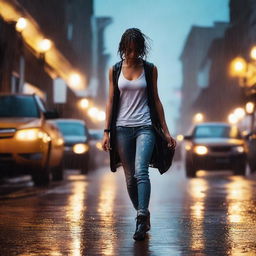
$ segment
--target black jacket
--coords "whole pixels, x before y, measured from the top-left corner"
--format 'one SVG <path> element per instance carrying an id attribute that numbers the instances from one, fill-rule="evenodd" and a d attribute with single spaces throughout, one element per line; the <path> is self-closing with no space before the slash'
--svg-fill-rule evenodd
<path id="1" fill-rule="evenodd" d="M 158 169 L 161 174 L 165 172 L 170 168 L 174 154 L 174 149 L 168 147 L 159 121 L 154 100 L 153 81 L 153 70 L 154 66 L 153 64 L 143 60 L 144 67 L 147 85 L 148 105 L 149 105 L 151 121 L 155 130 L 156 137 L 156 141 L 152 156 L 150 163 L 150 166 Z M 116 121 L 119 108 L 119 104 L 120 94 L 118 87 L 118 79 L 121 71 L 122 65 L 122 60 L 113 66 L 113 83 L 114 87 L 113 106 L 111 111 L 110 132 L 110 148 L 111 146 L 110 155 L 110 167 L 112 172 L 115 172 L 117 167 L 121 165 L 119 155 L 117 151 L 116 144 Z"/>

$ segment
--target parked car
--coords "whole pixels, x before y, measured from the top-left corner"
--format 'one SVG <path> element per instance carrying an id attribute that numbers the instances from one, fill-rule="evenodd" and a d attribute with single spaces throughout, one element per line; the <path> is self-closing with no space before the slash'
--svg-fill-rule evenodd
<path id="1" fill-rule="evenodd" d="M 238 128 L 225 123 L 219 123 L 202 123 L 195 125 L 192 131 L 192 134 L 183 138 L 188 141 L 185 146 L 186 151 L 185 158 L 186 173 L 187 177 L 196 177 L 196 170 L 233 170 L 235 175 L 245 175 L 246 167 L 246 155 L 248 150 L 245 142 Z"/>
<path id="2" fill-rule="evenodd" d="M 62 160 L 64 149 L 63 142 L 63 138 L 57 127 L 49 122 L 48 119 L 52 118 L 56 118 L 56 113 L 52 112 L 46 110 L 44 103 L 37 95 L 11 94 L 0 94 L 0 175 L 21 174 L 31 174 L 35 185 L 47 184 L 50 180 L 51 175 L 53 180 L 61 180 L 63 176 Z"/>
<path id="3" fill-rule="evenodd" d="M 248 162 L 250 169 L 251 172 L 256 172 L 256 132 L 254 129 L 254 131 L 249 133 L 246 137 L 248 141 Z"/>
<path id="4" fill-rule="evenodd" d="M 60 130 L 64 138 L 65 151 L 64 154 L 64 167 L 66 168 L 81 169 L 81 173 L 87 173 L 89 169 L 90 153 L 89 139 L 89 135 L 87 127 L 84 121 L 79 119 L 56 119 L 54 121 Z"/>

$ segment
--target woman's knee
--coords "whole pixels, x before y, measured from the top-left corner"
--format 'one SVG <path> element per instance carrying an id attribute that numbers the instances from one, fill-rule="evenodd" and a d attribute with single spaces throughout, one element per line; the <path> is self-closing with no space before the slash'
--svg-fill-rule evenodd
<path id="1" fill-rule="evenodd" d="M 151 180 L 149 180 L 149 176 L 148 171 L 144 172 L 139 172 L 135 173 L 134 177 L 136 178 L 138 184 L 139 183 L 147 183 Z"/>

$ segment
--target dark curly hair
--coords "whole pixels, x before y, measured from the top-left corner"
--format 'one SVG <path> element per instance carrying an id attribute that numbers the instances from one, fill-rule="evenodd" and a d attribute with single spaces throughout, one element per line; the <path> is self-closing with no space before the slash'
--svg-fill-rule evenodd
<path id="1" fill-rule="evenodd" d="M 132 42 L 134 43 L 138 54 L 139 59 L 140 58 L 146 58 L 150 48 L 149 41 L 151 39 L 144 34 L 137 28 L 128 28 L 123 34 L 121 38 L 121 40 L 119 44 L 118 53 L 119 54 L 121 59 L 123 60 L 125 54 L 131 43 Z"/>

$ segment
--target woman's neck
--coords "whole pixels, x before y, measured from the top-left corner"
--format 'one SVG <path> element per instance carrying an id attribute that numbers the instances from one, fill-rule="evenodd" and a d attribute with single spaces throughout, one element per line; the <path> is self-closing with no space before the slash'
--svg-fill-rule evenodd
<path id="1" fill-rule="evenodd" d="M 125 59 L 123 60 L 123 64 L 128 67 L 134 67 L 140 65 L 142 63 L 142 59 L 138 58 L 139 59 Z"/>

